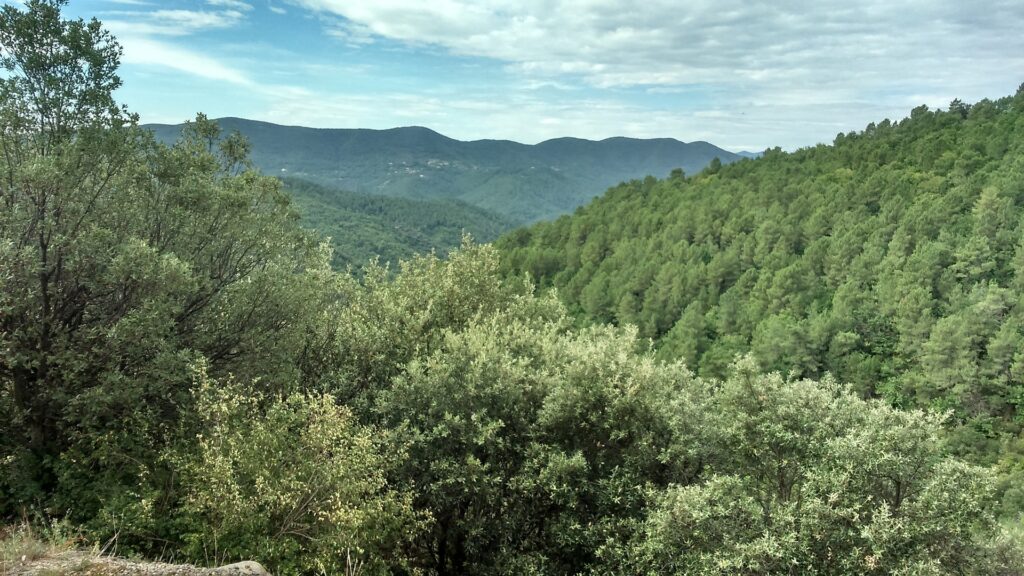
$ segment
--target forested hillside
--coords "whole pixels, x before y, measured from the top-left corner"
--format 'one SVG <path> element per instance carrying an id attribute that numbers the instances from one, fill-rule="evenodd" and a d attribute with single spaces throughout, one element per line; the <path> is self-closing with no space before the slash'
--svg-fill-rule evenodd
<path id="1" fill-rule="evenodd" d="M 418 200 L 357 193 L 332 189 L 295 178 L 282 178 L 284 189 L 292 198 L 300 215 L 302 226 L 331 239 L 334 268 L 341 270 L 349 266 L 358 269 L 376 258 L 397 268 L 398 261 L 434 251 L 442 255 L 460 245 L 464 235 L 468 234 L 478 242 L 490 242 L 506 231 L 514 227 L 512 223 L 497 215 L 457 200 Z"/>
<path id="2" fill-rule="evenodd" d="M 240 132 L 250 142 L 253 163 L 266 173 L 304 179 L 330 188 L 420 200 L 454 199 L 462 201 L 521 224 L 564 214 L 596 197 L 609 186 L 648 175 L 664 176 L 677 167 L 691 172 L 702 169 L 715 158 L 727 163 L 741 157 L 705 142 L 684 143 L 673 139 L 651 139 L 611 138 L 601 141 L 562 137 L 532 145 L 500 140 L 457 141 L 420 126 L 383 130 L 349 129 L 317 129 L 279 125 L 236 118 L 223 118 L 216 121 L 224 133 Z M 183 125 L 147 125 L 162 143 L 171 144 L 179 138 Z"/>
<path id="3" fill-rule="evenodd" d="M 527 272 L 543 287 L 554 286 L 576 316 L 588 323 L 636 324 L 642 337 L 654 338 L 661 359 L 681 359 L 703 376 L 724 377 L 735 355 L 750 352 L 765 368 L 815 378 L 830 373 L 866 397 L 883 397 L 896 406 L 952 410 L 959 425 L 954 446 L 988 463 L 1003 457 L 1005 466 L 1019 471 L 1024 399 L 1024 90 L 1014 96 L 970 105 L 957 101 L 944 111 L 915 108 L 908 119 L 875 123 L 860 132 L 839 135 L 833 143 L 789 153 L 773 150 L 760 159 L 713 167 L 689 177 L 636 181 L 618 186 L 574 215 L 513 232 L 500 242 L 508 272 Z M 1015 508 L 1024 504 L 1024 492 L 1011 488 Z"/>
<path id="4" fill-rule="evenodd" d="M 950 113 L 919 112 L 907 123 L 880 129 L 893 140 L 892 161 L 871 154 L 868 135 L 844 137 L 838 147 L 720 166 L 696 178 L 626 186 L 580 215 L 594 214 L 635 191 L 633 214 L 619 214 L 625 226 L 637 226 L 648 202 L 685 196 L 738 211 L 777 204 L 777 221 L 751 217 L 699 240 L 754 235 L 750 250 L 735 257 L 766 269 L 790 258 L 777 275 L 810 285 L 771 284 L 768 301 L 751 288 L 728 317 L 741 326 L 765 301 L 775 319 L 850 318 L 830 341 L 855 370 L 837 371 L 857 389 L 810 367 L 786 324 L 771 336 L 794 358 L 735 355 L 724 369 L 703 361 L 718 344 L 698 344 L 692 365 L 723 378 L 704 378 L 677 361 L 662 361 L 632 326 L 578 326 L 559 298 L 504 275 L 498 249 L 467 242 L 446 259 L 427 254 L 404 261 L 397 273 L 371 263 L 358 275 L 331 269 L 331 247 L 303 226 L 280 180 L 249 168 L 246 142 L 199 116 L 172 146 L 157 142 L 115 98 L 121 48 L 99 22 L 63 19 L 64 0 L 29 0 L 0 10 L 0 378 L 0 573 L 23 573 L 18 534 L 47 534 L 62 546 L 201 565 L 255 559 L 280 575 L 732 574 L 1013 575 L 1024 571 L 1024 541 L 1019 523 L 999 514 L 1016 505 L 1011 495 L 1000 502 L 996 471 L 950 452 L 944 412 L 908 408 L 932 389 L 980 441 L 997 442 L 1016 425 L 1016 359 L 989 375 L 996 358 L 1015 357 L 1016 237 L 1008 238 L 1017 198 L 1020 97 Z M 931 331 L 920 337 L 922 379 L 934 362 L 957 363 L 930 381 L 902 379 L 902 353 L 901 312 L 877 315 L 865 302 L 882 304 L 882 262 L 898 251 L 908 283 L 932 270 L 931 284 L 896 287 L 910 303 L 931 293 L 933 312 L 917 316 Z M 871 252 L 877 229 L 849 233 L 850 245 L 812 248 L 877 217 L 929 193 L 912 229 Z M 841 202 L 846 184 L 862 177 L 874 183 L 821 217 L 787 220 L 782 201 L 796 213 L 801 170 L 823 170 L 821 202 Z M 723 182 L 750 180 L 749 205 L 731 204 Z M 692 211 L 674 245 L 689 246 L 704 216 Z M 919 157 L 935 159 L 909 186 L 894 187 Z M 839 286 L 830 301 L 828 278 L 861 277 L 860 292 Z M 822 274 L 792 269 L 808 254 L 820 254 Z M 956 153 L 971 136 L 1000 145 Z M 978 381 L 952 380 L 977 362 Z M 594 229 L 582 244 L 590 263 L 591 236 L 622 231 Z M 815 377 L 766 371 L 764 366 L 795 368 Z M 539 230 L 573 229 L 570 218 Z M 744 286 L 738 264 L 727 285 Z M 63 573 L 98 573 L 85 563 Z M 838 150 L 859 158 L 850 169 Z M 935 349 L 942 333 L 954 344 Z M 917 246 L 934 246 L 916 260 Z"/>

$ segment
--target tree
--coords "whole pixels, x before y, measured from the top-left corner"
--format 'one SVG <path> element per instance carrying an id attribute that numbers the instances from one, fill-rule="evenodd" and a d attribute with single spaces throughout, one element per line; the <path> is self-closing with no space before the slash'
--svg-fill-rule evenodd
<path id="1" fill-rule="evenodd" d="M 327 257 L 301 228 L 277 181 L 242 169 L 244 146 L 229 137 L 223 147 L 211 147 L 203 137 L 211 124 L 200 117 L 181 143 L 171 148 L 155 144 L 113 100 L 120 47 L 96 22 L 66 21 L 59 16 L 63 1 L 30 1 L 24 10 L 5 5 L 0 22 L 5 77 L 0 125 L 0 192 L 6 209 L 0 212 L 0 278 L 5 279 L 0 322 L 0 404 L 7 473 L 0 482 L 0 511 L 43 498 L 61 514 L 72 508 L 84 518 L 111 504 L 141 477 L 163 482 L 156 454 L 168 443 L 180 412 L 190 405 L 188 365 L 205 357 L 214 376 L 230 371 L 246 378 L 264 377 L 280 386 L 292 386 L 303 375 L 298 363 L 318 309 L 332 295 L 326 287 Z"/>
<path id="2" fill-rule="evenodd" d="M 102 129 L 134 120 L 113 100 L 113 92 L 122 85 L 116 73 L 122 51 L 112 35 L 95 19 L 87 23 L 82 20 L 70 21 L 61 18 L 61 9 L 68 0 L 29 0 L 24 11 L 9 5 L 0 10 L 0 64 L 10 74 L 0 82 L 0 92 L 3 98 L 5 142 L 8 162 L 19 157 L 18 148 L 30 142 L 39 153 L 45 154 L 88 128 Z"/>
<path id="3" fill-rule="evenodd" d="M 947 421 L 956 451 L 987 464 L 998 458 L 1003 442 L 1015 442 L 1023 427 L 1014 409 L 1017 385 L 1008 351 L 1019 335 L 1024 284 L 1024 249 L 1020 243 L 1024 200 L 1022 173 L 1024 106 L 1020 95 L 969 105 L 955 101 L 947 111 L 917 107 L 900 123 L 885 121 L 838 137 L 834 146 L 821 145 L 789 153 L 772 149 L 756 161 L 733 163 L 683 178 L 621 184 L 572 215 L 517 235 L 515 243 L 499 240 L 505 273 L 515 277 L 542 254 L 563 254 L 561 266 L 528 269 L 541 287 L 555 289 L 582 325 L 637 323 L 643 336 L 652 338 L 664 360 L 683 359 L 700 375 L 724 377 L 736 354 L 752 353 L 768 368 L 815 378 L 829 372 L 867 397 L 882 395 L 901 407 L 954 408 L 956 416 Z M 991 302 L 978 302 L 983 292 Z"/>
<path id="4" fill-rule="evenodd" d="M 133 158 L 131 122 L 115 104 L 111 93 L 121 84 L 115 73 L 121 49 L 97 22 L 64 21 L 59 12 L 65 0 L 32 0 L 23 11 L 7 5 L 0 12 L 0 62 L 8 74 L 0 83 L 0 146 L 3 158 L 2 198 L 5 209 L 0 217 L 0 262 L 8 277 L 9 305 L 0 316 L 0 337 L 8 352 L 0 362 L 0 375 L 11 388 L 11 396 L 18 411 L 14 416 L 28 438 L 27 446 L 38 458 L 54 452 L 58 415 L 45 399 L 58 385 L 60 356 L 72 335 L 79 334 L 89 315 L 87 294 L 90 290 L 80 272 L 92 265 L 80 249 L 100 247 L 78 245 L 79 238 L 94 237 L 91 221 L 104 211 L 113 208 L 109 203 L 116 178 L 129 172 Z"/>
<path id="5" fill-rule="evenodd" d="M 999 547 L 978 537 L 994 529 L 992 478 L 984 469 L 967 465 L 943 455 L 941 415 L 895 409 L 877 401 L 863 401 L 833 381 L 784 380 L 779 374 L 762 375 L 750 360 L 735 364 L 732 375 L 712 396 L 706 408 L 720 420 L 712 425 L 720 434 L 711 438 L 712 472 L 697 483 L 673 486 L 658 495 L 633 552 L 637 573 L 682 574 L 771 574 L 794 573 L 839 574 L 946 573 L 996 573 L 1017 565 L 1018 559 L 998 568 Z"/>

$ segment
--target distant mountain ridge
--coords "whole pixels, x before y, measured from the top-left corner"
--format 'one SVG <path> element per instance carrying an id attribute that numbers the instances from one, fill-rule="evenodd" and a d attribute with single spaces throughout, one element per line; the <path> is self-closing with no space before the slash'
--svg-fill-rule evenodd
<path id="1" fill-rule="evenodd" d="M 335 189 L 423 200 L 444 199 L 459 200 L 497 214 L 513 222 L 524 223 L 566 214 L 604 192 L 611 185 L 651 175 L 662 177 L 678 167 L 688 173 L 697 172 L 716 158 L 726 165 L 743 157 L 702 141 L 687 143 L 670 138 L 640 139 L 617 137 L 597 141 L 565 137 L 530 145 L 506 140 L 458 141 L 421 126 L 382 130 L 360 129 L 322 129 L 280 125 L 238 118 L 223 118 L 216 121 L 227 134 L 237 130 L 250 140 L 254 164 L 266 173 L 302 179 Z M 183 125 L 147 124 L 161 142 L 176 141 Z"/>

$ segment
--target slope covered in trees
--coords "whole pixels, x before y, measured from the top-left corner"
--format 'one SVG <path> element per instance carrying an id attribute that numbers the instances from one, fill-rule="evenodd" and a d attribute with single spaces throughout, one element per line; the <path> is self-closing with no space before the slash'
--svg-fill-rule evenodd
<path id="1" fill-rule="evenodd" d="M 711 167 L 694 176 L 627 182 L 569 217 L 513 232 L 500 242 L 508 272 L 528 272 L 542 287 L 554 286 L 576 316 L 590 323 L 636 324 L 642 336 L 656 340 L 660 358 L 680 358 L 702 375 L 723 377 L 736 354 L 750 352 L 765 368 L 816 378 L 830 372 L 866 397 L 884 397 L 896 406 L 952 410 L 958 427 L 956 446 L 990 463 L 1003 453 L 1006 466 L 1019 468 L 1020 456 L 1003 451 L 1009 442 L 1019 452 L 1024 395 L 1024 89 L 1011 97 L 969 105 L 956 101 L 944 112 L 917 108 L 903 121 L 874 123 L 861 132 L 838 135 L 834 143 L 787 153 L 771 150 L 761 159 Z M 1016 508 L 1024 502 L 1018 488 L 1011 489 Z"/>
<path id="2" fill-rule="evenodd" d="M 728 163 L 741 157 L 705 142 L 684 143 L 673 139 L 651 139 L 611 138 L 599 141 L 563 137 L 533 145 L 501 140 L 457 141 L 420 126 L 381 130 L 353 129 L 318 129 L 278 125 L 236 118 L 223 118 L 216 121 L 225 133 L 237 131 L 250 140 L 254 164 L 268 174 L 296 177 L 334 189 L 422 200 L 457 199 L 520 224 L 562 215 L 591 200 L 610 185 L 648 175 L 665 175 L 677 167 L 692 172 L 703 168 L 716 157 Z M 183 125 L 147 125 L 162 143 L 176 142 Z"/>
<path id="3" fill-rule="evenodd" d="M 157 143 L 113 98 L 120 47 L 98 22 L 64 21 L 61 0 L 28 0 L 23 7 L 0 8 L 0 203 L 0 515 L 3 521 L 61 522 L 85 544 L 114 543 L 121 552 L 207 564 L 254 558 L 281 574 L 965 574 L 1015 574 L 1024 567 L 1020 536 L 998 525 L 993 472 L 948 454 L 940 414 L 863 399 L 833 378 L 805 379 L 764 372 L 749 356 L 733 362 L 722 381 L 700 377 L 678 362 L 661 362 L 634 328 L 605 325 L 579 329 L 558 299 L 503 277 L 495 248 L 467 244 L 444 260 L 432 255 L 411 258 L 396 275 L 372 263 L 357 277 L 330 269 L 330 249 L 304 230 L 279 181 L 247 168 L 245 142 L 199 117 L 173 147 Z"/>
<path id="4" fill-rule="evenodd" d="M 332 264 L 337 270 L 350 266 L 357 269 L 376 258 L 396 268 L 399 260 L 434 251 L 443 255 L 460 244 L 465 233 L 480 242 L 489 242 L 514 226 L 511 222 L 495 214 L 457 200 L 416 200 L 335 190 L 295 178 L 282 178 L 284 189 L 292 198 L 301 217 L 302 226 L 330 238 L 333 252 Z"/>

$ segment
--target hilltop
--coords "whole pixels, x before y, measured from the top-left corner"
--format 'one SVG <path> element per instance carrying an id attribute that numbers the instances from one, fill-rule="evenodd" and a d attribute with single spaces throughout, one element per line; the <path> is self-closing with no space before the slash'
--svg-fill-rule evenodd
<path id="1" fill-rule="evenodd" d="M 458 200 L 496 214 L 515 223 L 531 222 L 568 213 L 617 183 L 650 175 L 665 176 L 678 167 L 689 173 L 699 171 L 716 158 L 727 164 L 742 157 L 705 142 L 687 143 L 668 138 L 653 139 L 613 138 L 597 141 L 574 138 L 560 138 L 530 145 L 504 140 L 457 141 L 424 127 L 407 127 L 384 130 L 354 129 L 320 129 L 280 125 L 238 118 L 222 118 L 216 121 L 224 133 L 239 131 L 252 145 L 251 161 L 265 173 L 302 179 L 333 189 L 421 200 Z M 180 135 L 183 125 L 146 125 L 162 142 L 173 143 Z"/>

